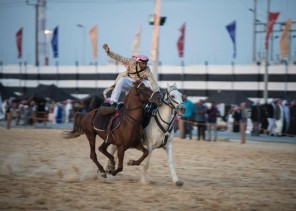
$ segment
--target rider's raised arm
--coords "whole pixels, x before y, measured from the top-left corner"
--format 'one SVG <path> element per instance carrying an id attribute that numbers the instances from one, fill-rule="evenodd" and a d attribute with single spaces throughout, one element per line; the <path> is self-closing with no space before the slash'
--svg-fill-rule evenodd
<path id="1" fill-rule="evenodd" d="M 109 44 L 105 44 L 104 43 L 103 48 L 109 57 L 115 60 L 124 64 L 125 65 L 130 65 L 134 63 L 135 61 L 133 59 L 127 58 L 124 57 L 111 51 L 108 45 Z"/>

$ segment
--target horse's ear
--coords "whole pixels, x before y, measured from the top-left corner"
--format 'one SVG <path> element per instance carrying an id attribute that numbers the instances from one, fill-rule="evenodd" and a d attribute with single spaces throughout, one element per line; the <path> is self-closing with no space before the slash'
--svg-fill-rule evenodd
<path id="1" fill-rule="evenodd" d="M 176 82 L 174 82 L 174 86 L 177 87 Z"/>
<path id="2" fill-rule="evenodd" d="M 167 88 L 171 87 L 170 86 L 168 82 L 167 84 Z"/>

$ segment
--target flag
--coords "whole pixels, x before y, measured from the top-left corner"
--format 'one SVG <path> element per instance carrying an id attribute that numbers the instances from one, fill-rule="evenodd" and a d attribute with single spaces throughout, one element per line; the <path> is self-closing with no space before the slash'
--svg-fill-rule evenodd
<path id="1" fill-rule="evenodd" d="M 236 21 L 234 21 L 232 22 L 226 26 L 226 28 L 228 32 L 233 43 L 233 58 L 236 58 Z"/>
<path id="2" fill-rule="evenodd" d="M 21 58 L 22 56 L 22 38 L 23 28 L 21 28 L 17 31 L 16 36 L 16 44 L 18 52 L 18 58 Z"/>
<path id="3" fill-rule="evenodd" d="M 269 12 L 268 18 L 267 29 L 265 43 L 265 49 L 268 49 L 268 42 L 270 34 L 273 28 L 274 23 L 275 25 L 276 20 L 278 17 L 280 13 L 278 12 Z"/>
<path id="4" fill-rule="evenodd" d="M 179 57 L 183 57 L 184 55 L 184 44 L 185 32 L 185 28 L 186 24 L 184 23 L 179 30 L 181 33 L 180 37 L 179 38 L 177 43 L 177 47 L 179 55 Z"/>
<path id="5" fill-rule="evenodd" d="M 58 26 L 54 28 L 53 33 L 52 39 L 51 42 L 53 52 L 53 56 L 54 58 L 58 58 Z"/>
<path id="6" fill-rule="evenodd" d="M 92 57 L 95 61 L 97 58 L 97 27 L 98 29 L 97 25 L 93 27 L 89 32 L 90 39 L 93 53 L 92 52 Z"/>
<path id="7" fill-rule="evenodd" d="M 158 57 L 158 47 L 159 35 L 160 17 L 160 0 L 155 0 L 155 4 L 154 21 L 153 36 L 152 40 L 151 55 L 151 59 L 154 61 L 156 61 Z"/>
<path id="8" fill-rule="evenodd" d="M 136 32 L 132 46 L 132 55 L 134 56 L 138 56 L 140 52 L 139 53 L 140 41 L 141 32 L 141 28 L 140 26 L 137 32 Z"/>
<path id="9" fill-rule="evenodd" d="M 291 27 L 292 23 L 291 19 L 288 19 L 288 20 L 285 25 L 285 27 L 282 33 L 280 40 L 280 48 L 281 58 L 285 58 L 288 57 L 289 51 L 289 31 Z"/>

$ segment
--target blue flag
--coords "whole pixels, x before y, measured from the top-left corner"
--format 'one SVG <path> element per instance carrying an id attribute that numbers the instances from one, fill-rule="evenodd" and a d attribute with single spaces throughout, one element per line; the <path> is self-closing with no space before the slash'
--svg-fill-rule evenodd
<path id="1" fill-rule="evenodd" d="M 233 58 L 236 58 L 236 21 L 234 21 L 232 22 L 226 26 L 226 28 L 228 32 L 233 43 L 234 52 L 233 53 Z"/>
<path id="2" fill-rule="evenodd" d="M 53 57 L 56 58 L 58 58 L 58 26 L 56 27 L 55 28 L 53 32 L 52 40 L 51 41 L 53 53 Z"/>

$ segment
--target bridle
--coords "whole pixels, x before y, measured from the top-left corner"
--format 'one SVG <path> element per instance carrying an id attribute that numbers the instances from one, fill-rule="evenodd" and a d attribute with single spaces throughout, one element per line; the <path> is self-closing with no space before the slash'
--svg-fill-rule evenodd
<path id="1" fill-rule="evenodd" d="M 179 109 L 180 111 L 180 105 L 181 107 L 182 103 L 180 103 L 173 99 L 170 94 L 173 91 L 179 91 L 175 88 L 172 89 L 168 91 L 169 90 L 166 90 L 166 94 L 164 95 L 163 102 L 171 108 L 173 109 L 172 112 L 174 109 L 176 114 L 177 112 L 180 116 Z"/>
<path id="2" fill-rule="evenodd" d="M 171 132 L 173 128 L 173 122 L 180 108 L 180 105 L 182 105 L 182 103 L 179 103 L 170 96 L 170 93 L 175 90 L 178 91 L 178 90 L 174 88 L 170 90 L 166 90 L 166 94 L 164 95 L 163 102 L 171 108 L 174 115 L 170 122 L 166 122 L 161 116 L 159 112 L 159 108 L 155 109 L 152 115 L 153 115 L 158 126 L 161 130 L 164 133 L 165 137 L 162 143 L 159 147 L 162 147 L 166 145 L 169 135 Z M 166 129 L 162 126 L 161 122 L 166 124 L 167 125 L 167 129 Z"/>

